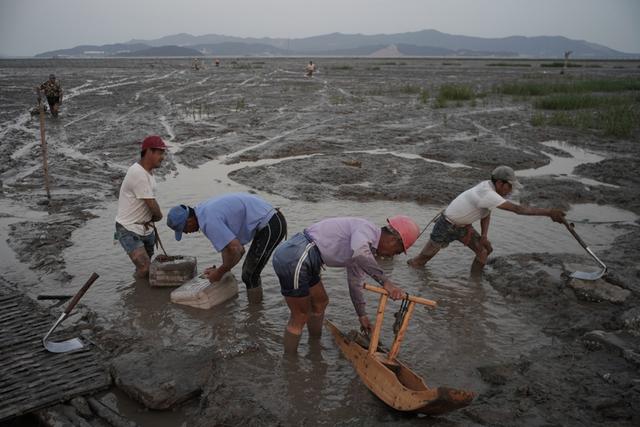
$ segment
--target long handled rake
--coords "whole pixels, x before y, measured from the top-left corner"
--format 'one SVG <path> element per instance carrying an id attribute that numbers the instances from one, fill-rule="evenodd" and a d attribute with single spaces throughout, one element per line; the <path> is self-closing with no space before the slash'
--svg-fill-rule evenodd
<path id="1" fill-rule="evenodd" d="M 607 266 L 599 259 L 582 239 L 576 232 L 573 224 L 563 220 L 563 223 L 568 230 L 579 243 L 596 262 L 602 267 L 602 271 L 591 272 L 587 272 L 577 271 L 573 272 L 570 276 L 574 278 L 593 281 L 601 278 L 607 271 Z"/>

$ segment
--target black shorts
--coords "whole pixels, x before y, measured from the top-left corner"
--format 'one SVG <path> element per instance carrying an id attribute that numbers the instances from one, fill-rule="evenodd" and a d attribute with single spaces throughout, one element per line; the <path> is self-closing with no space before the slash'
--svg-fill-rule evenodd
<path id="1" fill-rule="evenodd" d="M 47 97 L 47 101 L 50 107 L 52 107 L 57 104 L 59 104 L 59 97 L 57 96 L 53 96 L 55 97 Z"/>
<path id="2" fill-rule="evenodd" d="M 266 226 L 256 232 L 242 267 L 242 279 L 248 289 L 261 286 L 261 273 L 275 248 L 286 237 L 287 231 L 287 224 L 284 215 L 277 209 Z"/>

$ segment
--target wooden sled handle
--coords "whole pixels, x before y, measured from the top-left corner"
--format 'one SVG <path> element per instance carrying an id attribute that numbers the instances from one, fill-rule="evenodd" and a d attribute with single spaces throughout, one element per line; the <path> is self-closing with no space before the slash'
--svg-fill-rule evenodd
<path id="1" fill-rule="evenodd" d="M 437 307 L 437 302 L 423 298 L 409 295 L 405 293 L 405 299 L 407 299 L 411 302 L 424 305 L 430 308 L 434 308 Z M 365 283 L 363 286 L 365 289 L 373 292 L 388 296 L 389 295 L 388 291 L 381 287 L 372 285 Z"/>

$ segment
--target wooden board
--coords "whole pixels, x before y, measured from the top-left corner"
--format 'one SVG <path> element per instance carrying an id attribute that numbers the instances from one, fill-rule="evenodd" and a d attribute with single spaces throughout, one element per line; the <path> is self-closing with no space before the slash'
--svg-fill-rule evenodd
<path id="1" fill-rule="evenodd" d="M 111 382 L 110 376 L 101 357 L 92 345 L 73 352 L 56 354 L 47 352 L 42 345 L 42 338 L 56 320 L 48 311 L 21 294 L 0 288 L 0 421 L 65 401 L 79 395 L 91 393 L 108 387 Z M 64 332 L 54 332 L 53 340 L 64 340 L 74 336 L 65 336 Z M 5 285 L 0 279 L 0 286 Z"/>

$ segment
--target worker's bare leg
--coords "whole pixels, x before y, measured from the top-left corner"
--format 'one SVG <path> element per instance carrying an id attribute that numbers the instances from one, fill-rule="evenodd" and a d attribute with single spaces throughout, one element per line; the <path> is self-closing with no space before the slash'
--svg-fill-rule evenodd
<path id="1" fill-rule="evenodd" d="M 418 255 L 408 260 L 407 263 L 410 266 L 416 268 L 423 266 L 438 253 L 442 246 L 430 240 L 429 240 Z"/>
<path id="2" fill-rule="evenodd" d="M 482 244 L 478 236 L 474 235 L 470 240 L 468 247 L 473 250 L 476 255 L 472 264 L 471 271 L 472 275 L 477 274 L 482 271 L 486 263 L 489 256 L 493 250 L 490 244 Z"/>
<path id="3" fill-rule="evenodd" d="M 317 284 L 310 288 L 311 306 L 311 312 L 307 324 L 309 336 L 313 338 L 321 337 L 324 318 L 324 314 L 329 301 L 328 297 L 321 281 Z"/>
<path id="4" fill-rule="evenodd" d="M 135 278 L 147 278 L 149 273 L 150 259 L 145 247 L 138 247 L 128 254 L 130 258 L 134 264 L 136 268 L 134 275 Z"/>
<path id="5" fill-rule="evenodd" d="M 284 339 L 284 350 L 285 354 L 293 354 L 297 353 L 297 349 L 303 329 L 309 318 L 311 311 L 311 296 L 299 297 L 289 297 L 285 296 L 285 299 L 290 311 L 290 317 L 285 330 Z"/>

